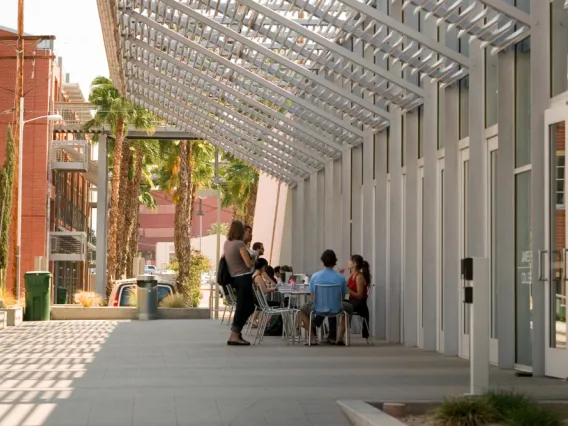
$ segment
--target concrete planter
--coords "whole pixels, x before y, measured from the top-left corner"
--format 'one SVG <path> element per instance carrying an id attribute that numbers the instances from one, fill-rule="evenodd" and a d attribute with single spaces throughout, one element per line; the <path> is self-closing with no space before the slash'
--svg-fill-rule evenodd
<path id="1" fill-rule="evenodd" d="M 208 308 L 158 308 L 158 318 L 163 319 L 210 319 L 210 312 Z"/>
<path id="2" fill-rule="evenodd" d="M 54 320 L 133 320 L 137 318 L 136 308 L 124 307 L 90 307 L 86 308 L 80 305 L 51 305 L 51 319 Z"/>
<path id="3" fill-rule="evenodd" d="M 17 326 L 23 322 L 23 307 L 11 307 L 7 308 L 0 308 L 0 315 L 4 315 L 4 320 L 1 320 L 0 321 L 4 322 L 8 326 Z"/>

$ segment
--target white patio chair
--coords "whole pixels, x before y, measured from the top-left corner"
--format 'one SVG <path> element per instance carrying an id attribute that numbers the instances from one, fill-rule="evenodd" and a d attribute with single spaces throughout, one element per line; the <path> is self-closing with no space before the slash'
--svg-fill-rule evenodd
<path id="1" fill-rule="evenodd" d="M 236 306 L 236 296 L 233 289 L 231 285 L 226 285 L 224 290 L 222 286 L 218 285 L 220 293 L 224 295 L 224 307 L 221 324 L 224 322 L 225 316 L 227 309 L 229 309 L 229 313 L 228 324 L 230 327 L 231 320 L 234 310 Z"/>
<path id="2" fill-rule="evenodd" d="M 253 344 L 256 345 L 261 343 L 263 339 L 265 330 L 271 317 L 274 315 L 282 315 L 283 327 L 289 339 L 293 339 L 294 331 L 293 332 L 294 320 L 293 318 L 295 310 L 290 308 L 277 308 L 269 306 L 266 296 L 258 286 L 253 283 L 253 290 L 256 296 L 260 306 L 260 311 L 258 323 L 257 333 Z"/>

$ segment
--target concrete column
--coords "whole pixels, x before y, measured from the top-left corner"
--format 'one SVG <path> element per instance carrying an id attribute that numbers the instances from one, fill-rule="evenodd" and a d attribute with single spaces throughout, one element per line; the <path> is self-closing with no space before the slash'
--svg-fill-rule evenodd
<path id="1" fill-rule="evenodd" d="M 406 230 L 403 265 L 404 269 L 404 342 L 405 346 L 418 346 L 418 325 L 422 323 L 418 315 L 418 289 L 417 285 L 419 280 L 418 261 L 419 248 L 417 244 L 418 240 L 418 214 L 421 214 L 421 207 L 418 203 L 418 115 L 416 110 L 405 114 L 404 123 L 404 141 L 406 174 L 405 213 L 404 221 Z"/>
<path id="2" fill-rule="evenodd" d="M 341 233 L 342 237 L 341 242 L 341 249 L 340 253 L 337 253 L 339 259 L 346 259 L 351 252 L 351 181 L 352 175 L 351 171 L 352 157 L 352 150 L 348 147 L 344 147 L 342 158 L 342 190 L 341 195 Z"/>
<path id="3" fill-rule="evenodd" d="M 402 208 L 402 175 L 401 171 L 402 155 L 402 118 L 401 109 L 391 105 L 391 121 L 389 129 L 389 162 L 390 186 L 389 215 L 390 220 L 389 254 L 389 279 L 386 285 L 386 298 L 387 302 L 386 311 L 386 337 L 389 342 L 394 343 L 401 342 L 401 303 L 402 267 L 403 263 L 401 255 L 402 251 L 402 231 L 403 227 Z M 397 0 L 391 4 L 389 13 L 392 18 L 402 21 L 402 0 Z M 391 64 L 390 70 L 395 73 L 400 73 L 400 64 Z M 385 7 L 384 2 L 380 2 L 380 7 Z"/>
<path id="4" fill-rule="evenodd" d="M 337 255 L 340 255 L 342 247 L 342 241 L 343 237 L 342 230 L 342 220 L 343 210 L 342 203 L 343 199 L 342 192 L 343 175 L 342 170 L 343 170 L 342 159 L 334 160 L 333 169 L 333 206 L 334 206 L 332 215 L 333 219 L 332 245 L 331 248 L 335 251 Z"/>
<path id="5" fill-rule="evenodd" d="M 510 219 L 515 217 L 515 78 L 515 56 L 514 52 L 503 52 L 499 54 L 498 67 L 498 99 L 499 103 L 498 126 L 497 183 L 497 222 L 496 226 L 497 236 L 497 254 L 498 258 L 497 275 L 497 307 L 498 366 L 502 368 L 513 369 L 515 364 L 515 221 Z"/>
<path id="6" fill-rule="evenodd" d="M 317 270 L 319 266 L 319 261 L 320 255 L 325 248 L 325 244 L 324 240 L 325 236 L 325 190 L 326 186 L 325 177 L 325 170 L 320 170 L 317 173 L 318 184 L 317 182 L 318 189 L 317 196 L 317 230 L 318 233 L 317 238 L 317 245 L 316 252 L 314 255 L 315 264 L 314 266 Z"/>
<path id="7" fill-rule="evenodd" d="M 391 199 L 387 198 L 387 146 L 388 140 L 387 131 L 383 131 L 375 135 L 375 172 L 374 225 L 374 231 L 375 237 L 373 263 L 371 263 L 374 280 L 374 294 L 371 300 L 372 323 L 371 328 L 376 338 L 381 340 L 386 339 L 387 323 L 387 288 L 389 284 L 387 281 L 387 250 L 391 249 L 387 245 L 387 212 L 391 207 Z M 398 275 L 399 279 L 398 285 L 400 285 L 400 275 Z M 400 219 L 399 222 L 399 228 L 397 228 L 400 232 Z M 399 330 L 401 324 L 398 322 Z M 400 198 L 396 201 L 400 203 Z"/>
<path id="8" fill-rule="evenodd" d="M 306 181 L 299 182 L 294 192 L 293 203 L 293 210 L 294 212 L 293 217 L 292 240 L 291 248 L 292 256 L 292 265 L 294 269 L 299 271 L 304 269 L 304 243 L 303 241 L 306 237 L 304 233 L 304 224 L 305 219 L 304 215 L 305 203 L 305 191 Z"/>
<path id="9" fill-rule="evenodd" d="M 305 259 L 302 271 L 296 271 L 310 274 L 316 271 L 315 259 L 317 247 L 316 241 L 317 239 L 317 184 L 317 172 L 310 173 L 310 178 L 306 181 L 306 185 L 304 197 L 304 209 L 306 217 L 306 226 L 304 230 L 304 257 Z"/>
<path id="10" fill-rule="evenodd" d="M 362 233 L 362 195 L 363 183 L 362 179 L 363 167 L 363 146 L 361 145 L 352 149 L 351 189 L 351 212 L 352 217 L 351 236 L 352 241 L 351 246 L 351 251 L 340 261 L 345 262 L 351 254 L 361 254 L 363 250 Z"/>
<path id="11" fill-rule="evenodd" d="M 374 268 L 374 258 L 373 258 L 376 233 L 374 232 L 373 201 L 374 186 L 373 169 L 375 159 L 374 154 L 375 146 L 373 129 L 366 128 L 363 145 L 363 175 L 362 204 L 363 208 L 362 213 L 362 255 L 369 263 Z M 375 267 L 372 272 L 376 272 Z"/>
<path id="12" fill-rule="evenodd" d="M 422 123 L 423 128 L 422 151 L 424 159 L 424 191 L 422 195 L 424 199 L 423 204 L 424 208 L 422 220 L 423 231 L 422 236 L 422 287 L 423 309 L 422 313 L 423 319 L 423 347 L 427 350 L 437 350 L 437 338 L 440 325 L 438 318 L 438 305 L 437 300 L 439 279 L 438 274 L 439 258 L 438 260 L 439 233 L 438 212 L 440 196 L 438 192 L 438 166 L 437 162 L 438 120 L 437 106 L 438 92 L 438 83 L 430 83 L 426 77 L 423 81 L 426 93 Z M 427 20 L 425 24 L 424 34 L 435 39 L 437 30 L 434 20 Z"/>
<path id="13" fill-rule="evenodd" d="M 459 345 L 459 307 L 462 302 L 461 293 L 460 254 L 460 214 L 459 137 L 459 95 L 457 83 L 445 89 L 444 98 L 444 109 L 440 112 L 445 115 L 444 139 L 445 165 L 444 169 L 445 181 L 444 224 L 444 252 L 445 261 L 443 267 L 445 283 L 444 288 L 443 306 L 444 314 L 443 320 L 444 334 L 444 353 L 448 355 L 458 355 Z"/>
<path id="14" fill-rule="evenodd" d="M 531 217 L 533 261 L 532 276 L 532 301 L 533 305 L 532 314 L 533 327 L 532 342 L 533 376 L 544 376 L 545 366 L 545 302 L 545 286 L 550 284 L 539 285 L 537 264 L 538 258 L 538 250 L 548 249 L 545 245 L 545 232 L 549 232 L 545 227 L 545 201 L 543 188 L 545 184 L 545 163 L 543 142 L 543 136 L 545 131 L 544 118 L 544 111 L 549 107 L 550 101 L 550 3 L 537 0 L 531 0 L 531 145 L 531 196 L 532 202 Z"/>
<path id="15" fill-rule="evenodd" d="M 285 187 L 287 191 L 286 202 L 284 210 L 284 216 L 282 229 L 283 229 L 281 242 L 281 246 L 279 260 L 279 265 L 292 265 L 292 238 L 293 230 L 295 226 L 294 221 L 294 201 L 297 190 Z"/>
<path id="16" fill-rule="evenodd" d="M 98 144 L 98 165 L 97 188 L 97 230 L 96 234 L 97 238 L 96 251 L 96 292 L 101 295 L 106 296 L 107 266 L 107 237 L 108 205 L 107 193 L 108 177 L 107 154 L 107 135 L 101 135 Z"/>
<path id="17" fill-rule="evenodd" d="M 469 255 L 475 257 L 485 257 L 487 253 L 487 145 L 485 141 L 485 121 L 484 117 L 485 103 L 485 91 L 484 52 L 481 48 L 481 43 L 478 39 L 470 43 L 469 100 L 469 148 L 470 161 L 468 186 L 470 199 L 469 208 Z M 480 10 L 484 8 L 479 5 Z"/>
<path id="18" fill-rule="evenodd" d="M 326 162 L 324 173 L 325 175 L 325 184 L 324 188 L 325 196 L 324 207 L 325 205 L 324 218 L 325 223 L 324 242 L 325 248 L 332 248 L 334 245 L 334 233 L 336 230 L 334 227 L 334 217 L 335 213 L 334 210 L 339 208 L 339 206 L 334 205 L 334 192 L 338 190 L 334 186 L 334 168 L 335 162 L 331 160 Z"/>

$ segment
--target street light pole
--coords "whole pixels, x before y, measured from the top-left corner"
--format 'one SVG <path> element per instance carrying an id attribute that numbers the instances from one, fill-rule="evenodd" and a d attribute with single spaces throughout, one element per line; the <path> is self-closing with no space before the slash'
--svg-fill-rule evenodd
<path id="1" fill-rule="evenodd" d="M 16 298 L 18 302 L 20 301 L 21 285 L 21 241 L 22 207 L 23 173 L 23 147 L 24 125 L 27 123 L 41 119 L 46 119 L 49 121 L 60 120 L 63 118 L 59 115 L 47 115 L 38 117 L 24 121 L 24 98 L 20 97 L 20 104 L 19 131 L 19 147 L 17 184 L 17 217 L 16 240 Z"/>

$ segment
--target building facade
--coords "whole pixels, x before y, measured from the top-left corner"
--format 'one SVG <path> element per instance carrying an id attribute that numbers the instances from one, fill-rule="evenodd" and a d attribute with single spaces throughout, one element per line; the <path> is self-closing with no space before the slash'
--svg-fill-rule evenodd
<path id="1" fill-rule="evenodd" d="M 140 206 L 140 233 L 138 245 L 138 250 L 148 263 L 156 265 L 159 268 L 165 268 L 162 262 L 156 263 L 156 245 L 159 243 L 174 243 L 174 230 L 175 206 L 172 197 L 160 191 L 152 191 L 152 195 L 156 202 L 156 209 L 153 210 L 144 206 Z M 201 210 L 203 214 L 200 221 L 199 208 L 199 199 L 194 200 L 194 207 L 193 211 L 191 232 L 192 242 L 192 248 L 199 249 L 199 236 L 207 236 L 212 225 L 216 223 L 217 219 L 217 201 L 216 197 L 205 197 L 201 202 Z M 223 208 L 221 212 L 221 223 L 229 225 L 233 216 L 233 210 L 228 208 Z"/>
<path id="2" fill-rule="evenodd" d="M 487 342 L 490 361 L 500 367 L 526 369 L 538 376 L 568 377 L 568 349 L 566 343 L 566 234 L 564 193 L 566 125 L 568 118 L 568 3 L 564 0 L 379 0 L 371 3 L 348 0 L 317 2 L 290 0 L 283 5 L 274 2 L 243 0 L 220 9 L 213 2 L 189 8 L 181 2 L 168 1 L 168 8 L 151 8 L 148 3 L 134 3 L 130 9 L 99 7 L 112 78 L 127 97 L 181 128 L 202 137 L 288 185 L 279 263 L 292 265 L 295 271 L 312 273 L 320 268 L 319 255 L 331 247 L 345 263 L 352 253 L 362 254 L 372 265 L 374 285 L 370 299 L 375 337 L 466 358 L 472 354 L 472 330 L 479 330 L 471 313 L 487 300 Z M 461 278 L 461 260 L 470 257 L 488 259 L 489 273 L 474 289 L 474 305 L 464 303 L 465 288 L 472 283 Z"/>
<path id="3" fill-rule="evenodd" d="M 60 142 L 83 137 L 79 134 L 53 134 L 53 123 L 41 118 L 24 124 L 23 154 L 22 221 L 22 256 L 21 263 L 22 281 L 21 292 L 24 293 L 23 274 L 28 271 L 49 268 L 54 275 L 54 289 L 65 288 L 70 295 L 77 289 L 82 289 L 87 277 L 85 261 L 62 262 L 53 260 L 50 252 L 53 247 L 54 232 L 88 231 L 90 220 L 89 183 L 85 173 L 72 173 L 68 170 L 61 170 L 54 166 L 54 145 Z M 77 84 L 70 83 L 68 75 L 64 75 L 61 58 L 54 57 L 54 40 L 26 40 L 24 58 L 24 121 L 52 114 L 60 114 L 63 118 L 62 122 L 76 123 L 86 118 L 73 111 L 72 102 L 85 101 Z M 16 31 L 6 28 L 0 28 L 0 36 L 5 38 L 0 47 L 0 87 L 5 90 L 0 90 L 0 162 L 4 162 L 6 134 L 9 125 L 14 126 L 15 122 L 16 46 Z M 14 272 L 10 266 L 7 272 L 7 290 L 14 292 Z M 61 161 L 69 161 L 69 154 L 58 154 Z M 10 229 L 11 236 L 15 229 Z"/>
<path id="4" fill-rule="evenodd" d="M 425 17 L 426 13 L 412 6 L 402 10 L 400 2 L 382 2 L 383 12 L 469 58 L 469 74 L 447 88 L 404 70 L 402 75 L 425 90 L 424 104 L 406 114 L 396 109 L 389 128 L 379 133 L 367 128 L 363 145 L 343 152 L 342 159 L 331 162 L 290 191 L 286 229 L 292 229 L 291 243 L 282 249 L 296 270 L 312 273 L 320 267 L 318 257 L 325 248 L 334 248 L 345 263 L 351 254 L 361 254 L 371 263 L 375 286 L 372 295 L 373 324 L 377 337 L 451 355 L 470 357 L 471 305 L 464 303 L 464 287 L 471 285 L 461 277 L 460 260 L 467 257 L 481 257 L 490 259 L 490 280 L 479 284 L 490 287 L 490 361 L 500 367 L 530 370 L 536 375 L 568 376 L 568 350 L 566 344 L 566 267 L 565 162 L 566 124 L 568 120 L 568 5 L 562 0 L 547 2 L 520 0 L 504 2 L 531 24 L 530 36 L 497 53 L 477 39 L 458 38 L 458 32 Z M 484 10 L 479 4 L 473 14 Z"/>

